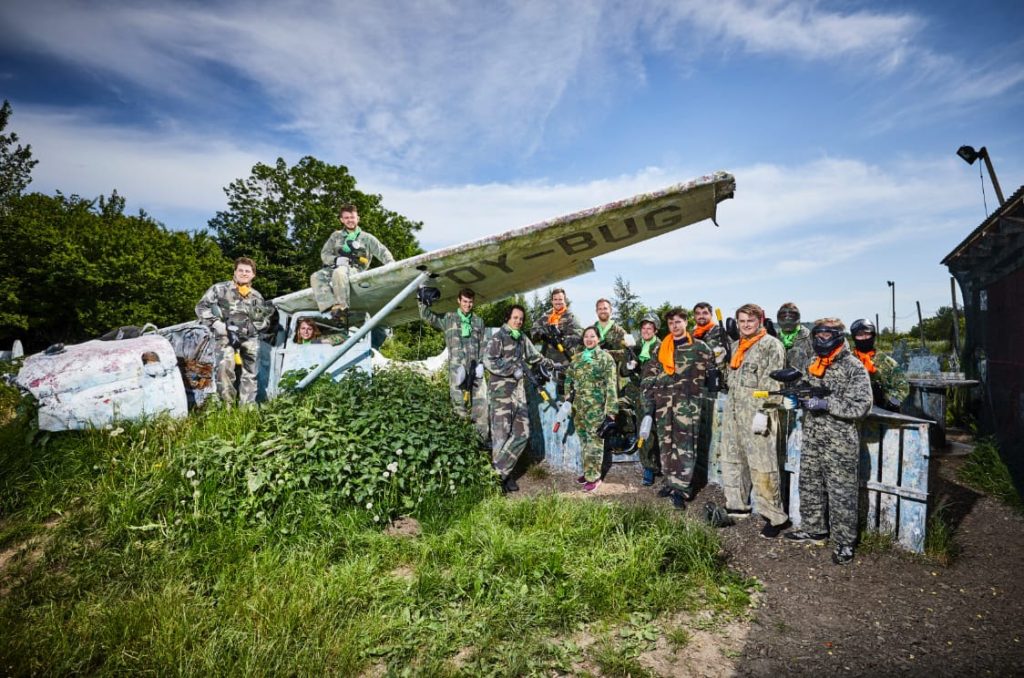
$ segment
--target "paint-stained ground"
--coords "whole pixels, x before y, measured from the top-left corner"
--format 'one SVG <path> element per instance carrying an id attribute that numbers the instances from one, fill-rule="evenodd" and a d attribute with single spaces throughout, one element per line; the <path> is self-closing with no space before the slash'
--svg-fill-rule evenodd
<path id="1" fill-rule="evenodd" d="M 955 481 L 955 470 L 963 458 L 940 456 L 932 457 L 931 500 L 945 506 L 957 554 L 949 566 L 890 547 L 860 548 L 852 565 L 836 566 L 831 561 L 829 548 L 798 545 L 759 537 L 763 521 L 756 516 L 721 531 L 728 566 L 748 576 L 755 577 L 764 585 L 738 650 L 735 629 L 723 641 L 716 665 L 710 652 L 704 675 L 738 674 L 744 676 L 806 675 L 854 675 L 1001 676 L 1024 675 L 1024 516 L 993 499 L 980 495 Z M 636 464 L 615 464 L 595 497 L 627 502 L 667 503 L 641 484 Z M 573 478 L 562 474 L 529 472 L 519 481 L 525 495 L 553 491 L 579 493 Z M 707 501 L 723 502 L 721 491 L 714 485 L 703 488 L 686 512 L 698 520 Z M 664 657 L 653 669 L 662 675 L 679 675 Z M 688 659 L 684 664 L 692 675 L 694 666 Z"/>

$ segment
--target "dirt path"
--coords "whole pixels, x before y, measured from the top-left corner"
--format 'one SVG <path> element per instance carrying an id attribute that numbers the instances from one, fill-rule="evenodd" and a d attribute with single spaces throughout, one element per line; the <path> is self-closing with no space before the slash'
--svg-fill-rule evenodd
<path id="1" fill-rule="evenodd" d="M 948 505 L 959 554 L 949 568 L 893 548 L 872 552 L 861 549 L 851 566 L 834 566 L 827 547 L 804 546 L 759 538 L 762 519 L 755 517 L 721 531 L 730 567 L 761 581 L 765 587 L 747 633 L 731 632 L 731 641 L 723 636 L 719 664 L 707 666 L 709 676 L 730 668 L 743 676 L 848 674 L 852 675 L 1024 675 L 1024 517 L 993 500 L 979 495 L 953 481 L 957 458 L 937 457 L 932 482 L 932 498 Z M 667 502 L 640 485 L 637 466 L 624 464 L 614 466 L 599 494 L 626 503 Z M 529 474 L 520 481 L 525 494 L 554 491 L 577 492 L 573 478 L 557 474 L 539 480 Z M 717 486 L 705 487 L 688 510 L 696 515 L 706 501 L 724 501 Z M 741 649 L 735 650 L 736 638 L 743 637 Z"/>

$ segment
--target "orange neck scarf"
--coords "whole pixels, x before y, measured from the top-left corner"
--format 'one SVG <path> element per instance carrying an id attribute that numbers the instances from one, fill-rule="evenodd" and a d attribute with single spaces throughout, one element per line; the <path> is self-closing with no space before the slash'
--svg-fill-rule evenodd
<path id="1" fill-rule="evenodd" d="M 553 309 L 551 313 L 548 317 L 547 322 L 550 325 L 557 325 L 560 321 L 565 312 L 568 310 L 568 306 L 564 306 L 561 311 L 556 311 Z"/>
<path id="2" fill-rule="evenodd" d="M 743 362 L 746 351 L 750 349 L 753 345 L 762 339 L 767 333 L 766 329 L 762 327 L 757 333 L 748 338 L 740 338 L 738 347 L 731 360 L 730 365 L 731 369 L 739 369 Z"/>
<path id="3" fill-rule="evenodd" d="M 246 299 L 250 293 L 251 289 L 249 285 L 240 285 L 236 283 L 236 290 L 238 291 L 239 295 Z"/>
<path id="4" fill-rule="evenodd" d="M 675 349 L 675 341 L 672 335 L 668 334 L 662 341 L 658 353 L 658 358 L 666 374 L 671 375 L 675 373 L 674 353 Z M 684 332 L 682 339 L 686 339 L 686 343 L 693 343 L 689 334 Z"/>
<path id="5" fill-rule="evenodd" d="M 854 348 L 853 353 L 862 363 L 867 370 L 869 374 L 874 374 L 878 371 L 874 364 L 873 359 L 876 354 L 875 349 L 864 353 Z"/>
<path id="6" fill-rule="evenodd" d="M 816 377 L 820 378 L 824 375 L 826 370 L 835 360 L 838 355 L 844 347 L 844 344 L 839 344 L 828 356 L 822 357 L 816 357 L 814 361 L 807 368 L 809 374 Z"/>
<path id="7" fill-rule="evenodd" d="M 696 326 L 694 330 L 693 335 L 696 339 L 703 339 L 704 336 L 717 325 L 710 322 L 702 326 Z"/>

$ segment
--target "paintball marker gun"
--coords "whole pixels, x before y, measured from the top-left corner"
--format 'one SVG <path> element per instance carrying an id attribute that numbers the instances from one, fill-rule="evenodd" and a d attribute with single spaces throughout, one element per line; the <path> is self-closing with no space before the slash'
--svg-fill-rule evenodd
<path id="1" fill-rule="evenodd" d="M 424 305 L 429 307 L 441 298 L 441 292 L 437 287 L 422 286 L 417 289 L 417 300 Z"/>
<path id="2" fill-rule="evenodd" d="M 534 388 L 545 405 L 550 408 L 556 407 L 551 401 L 549 395 L 535 373 L 533 368 L 520 359 L 518 368 Z M 552 375 L 543 373 L 541 375 L 545 381 L 550 379 Z"/>
<path id="3" fill-rule="evenodd" d="M 470 401 L 472 393 L 476 385 L 477 381 L 483 377 L 483 365 L 475 360 L 471 360 L 468 369 L 462 365 L 457 368 L 456 375 L 456 380 L 459 388 L 462 392 L 464 404 L 468 405 Z"/>
<path id="4" fill-rule="evenodd" d="M 349 243 L 349 251 L 345 251 L 343 248 L 339 248 L 336 255 L 334 267 L 343 266 L 347 266 L 359 264 L 366 267 L 369 263 L 369 258 L 361 252 L 363 245 L 356 240 Z"/>
<path id="5" fill-rule="evenodd" d="M 234 350 L 234 363 L 241 366 L 242 362 L 240 351 L 242 344 L 242 340 L 240 336 L 240 329 L 235 325 L 227 325 L 227 331 L 228 343 Z"/>
<path id="6" fill-rule="evenodd" d="M 636 445 L 637 449 L 642 449 L 645 443 L 650 437 L 653 426 L 653 421 L 654 409 L 653 404 L 645 411 L 638 432 L 637 441 Z"/>
<path id="7" fill-rule="evenodd" d="M 791 367 L 770 372 L 768 376 L 784 385 L 781 389 L 768 391 L 757 390 L 752 393 L 755 398 L 766 398 L 773 395 L 777 395 L 801 400 L 809 398 L 824 398 L 830 395 L 830 388 L 823 386 L 814 386 L 804 379 L 803 374 L 800 370 Z"/>
<path id="8" fill-rule="evenodd" d="M 575 396 L 573 391 L 562 403 L 559 407 L 557 412 L 555 421 L 552 430 L 555 434 L 559 431 L 563 424 L 567 425 L 572 413 L 572 402 Z"/>
<path id="9" fill-rule="evenodd" d="M 565 336 L 557 325 L 544 323 L 536 326 L 538 335 L 543 343 L 555 349 L 560 353 L 568 356 L 567 349 L 571 349 L 579 343 L 579 339 L 573 335 Z"/>

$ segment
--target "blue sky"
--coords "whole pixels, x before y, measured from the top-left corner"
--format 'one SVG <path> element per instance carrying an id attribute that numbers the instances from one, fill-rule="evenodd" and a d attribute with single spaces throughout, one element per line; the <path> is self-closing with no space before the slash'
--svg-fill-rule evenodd
<path id="1" fill-rule="evenodd" d="M 11 127 L 36 153 L 33 190 L 92 196 L 116 190 L 172 228 L 197 229 L 225 205 L 222 188 L 258 163 L 307 156 L 350 167 L 362 190 L 383 194 L 385 205 L 425 224 L 419 240 L 428 249 L 451 245 L 725 169 L 737 177 L 737 196 L 719 207 L 719 229 L 706 222 L 596 260 L 597 272 L 565 283 L 580 315 L 590 321 L 594 302 L 620 273 L 647 303 L 708 301 L 728 312 L 751 300 L 774 312 L 783 301 L 796 301 L 806 319 L 835 314 L 845 319 L 891 315 L 888 280 L 896 280 L 897 327 L 906 331 L 916 321 L 915 300 L 928 315 L 949 302 L 948 272 L 938 261 L 986 216 L 977 165 L 969 167 L 953 154 L 959 145 L 988 146 L 1006 196 L 1024 182 L 1024 2 L 819 2 L 650 0 L 599 2 L 177 2 L 9 0 L 0 5 L 0 95 L 15 106 Z M 989 212 L 996 203 L 987 175 L 984 180 Z"/>

